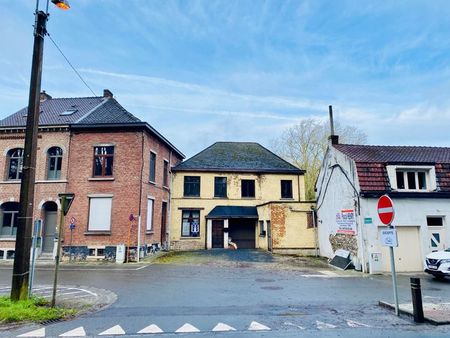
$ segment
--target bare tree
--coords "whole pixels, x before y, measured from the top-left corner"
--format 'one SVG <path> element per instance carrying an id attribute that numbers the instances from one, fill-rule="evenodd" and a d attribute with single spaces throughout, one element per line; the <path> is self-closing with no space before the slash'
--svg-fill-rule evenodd
<path id="1" fill-rule="evenodd" d="M 300 168 L 306 170 L 305 178 L 306 196 L 308 200 L 315 200 L 314 186 L 319 173 L 321 164 L 328 144 L 328 137 L 330 133 L 329 123 L 319 121 L 315 119 L 310 118 L 301 121 L 300 123 L 288 128 L 282 133 L 280 137 L 272 141 L 272 147 L 275 153 Z M 348 126 L 342 126 L 338 123 L 335 123 L 335 134 L 339 135 L 340 143 L 357 144 L 364 144 L 367 140 L 366 134 L 356 127 Z"/>

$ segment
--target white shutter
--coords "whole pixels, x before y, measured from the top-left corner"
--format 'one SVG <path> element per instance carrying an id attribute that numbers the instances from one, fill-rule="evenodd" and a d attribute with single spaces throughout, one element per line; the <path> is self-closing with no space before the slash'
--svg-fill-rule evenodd
<path id="1" fill-rule="evenodd" d="M 111 214 L 112 198 L 105 198 L 90 198 L 89 223 L 89 228 L 88 226 L 89 231 L 110 231 L 111 227 Z"/>
<path id="2" fill-rule="evenodd" d="M 146 230 L 149 231 L 153 230 L 153 207 L 154 203 L 153 199 L 148 199 L 147 208 L 147 223 Z"/>

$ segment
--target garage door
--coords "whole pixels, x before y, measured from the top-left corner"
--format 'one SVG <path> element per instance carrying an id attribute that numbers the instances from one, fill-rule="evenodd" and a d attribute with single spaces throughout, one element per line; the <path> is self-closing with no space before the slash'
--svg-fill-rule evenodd
<path id="1" fill-rule="evenodd" d="M 236 243 L 238 249 L 255 249 L 255 230 L 256 222 L 255 220 L 237 219 L 229 219 L 229 227 L 228 232 L 232 242 Z"/>
<path id="2" fill-rule="evenodd" d="M 419 233 L 419 226 L 401 226 L 397 228 L 398 240 L 399 246 L 394 248 L 395 266 L 397 272 L 423 271 L 423 264 L 421 254 L 421 249 Z M 382 252 L 383 270 L 387 272 L 391 272 L 390 261 L 389 247 L 382 247 Z"/>

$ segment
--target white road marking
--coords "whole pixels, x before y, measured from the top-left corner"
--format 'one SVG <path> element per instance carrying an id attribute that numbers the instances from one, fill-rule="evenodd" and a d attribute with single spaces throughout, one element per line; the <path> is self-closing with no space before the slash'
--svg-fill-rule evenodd
<path id="1" fill-rule="evenodd" d="M 366 327 L 366 328 L 370 327 L 369 325 L 355 321 L 351 320 L 345 320 L 347 321 L 347 325 L 350 327 L 356 328 L 361 327 Z"/>
<path id="2" fill-rule="evenodd" d="M 192 325 L 188 323 L 185 323 L 185 324 L 174 332 L 178 333 L 195 332 L 199 332 L 201 331 Z"/>
<path id="3" fill-rule="evenodd" d="M 262 324 L 255 321 L 252 321 L 248 329 L 248 330 L 253 331 L 270 330 L 272 329 Z"/>
<path id="4" fill-rule="evenodd" d="M 145 265 L 141 267 L 135 269 L 136 271 L 139 270 L 143 269 L 149 266 L 147 265 Z"/>
<path id="5" fill-rule="evenodd" d="M 236 329 L 226 324 L 220 322 L 211 330 L 214 331 L 236 331 Z"/>
<path id="6" fill-rule="evenodd" d="M 158 333 L 163 333 L 164 331 L 156 325 L 155 324 L 151 324 L 138 332 L 140 334 L 149 333 L 147 334 Z"/>
<path id="7" fill-rule="evenodd" d="M 41 328 L 36 330 L 35 330 L 22 334 L 16 337 L 45 337 L 45 328 Z"/>
<path id="8" fill-rule="evenodd" d="M 319 321 L 316 321 L 316 324 L 317 328 L 321 330 L 326 329 L 331 329 L 336 328 L 336 326 L 332 324 L 327 323 Z"/>
<path id="9" fill-rule="evenodd" d="M 125 333 L 125 332 L 120 325 L 116 325 L 98 334 L 99 335 L 124 335 Z"/>
<path id="10" fill-rule="evenodd" d="M 289 322 L 284 322 L 283 324 L 288 326 L 292 326 L 302 330 L 306 329 L 305 328 L 299 325 Z"/>
<path id="11" fill-rule="evenodd" d="M 82 337 L 86 336 L 86 333 L 83 327 L 84 326 L 80 326 L 80 327 L 74 329 L 66 332 L 58 336 L 63 337 Z"/>

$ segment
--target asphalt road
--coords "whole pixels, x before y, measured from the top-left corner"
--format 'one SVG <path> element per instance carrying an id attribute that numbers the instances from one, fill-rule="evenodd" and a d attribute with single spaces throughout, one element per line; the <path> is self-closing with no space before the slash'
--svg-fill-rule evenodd
<path id="1" fill-rule="evenodd" d="M 80 327 L 74 334 L 85 332 L 87 336 L 96 336 L 112 328 L 110 332 L 123 333 L 126 337 L 145 336 L 137 333 L 144 329 L 154 332 L 159 329 L 164 332 L 150 336 L 172 337 L 179 336 L 208 337 L 212 336 L 247 337 L 291 337 L 308 336 L 333 337 L 339 336 L 352 337 L 449 337 L 450 326 L 414 325 L 409 318 L 399 318 L 377 305 L 379 300 L 392 301 L 392 289 L 390 276 L 363 276 L 359 274 L 345 275 L 321 268 L 316 270 L 313 266 L 285 268 L 263 252 L 242 252 L 229 256 L 204 254 L 209 259 L 191 260 L 173 258 L 163 264 L 111 266 L 63 266 L 60 276 L 61 285 L 86 285 L 110 290 L 118 295 L 117 301 L 107 309 L 71 320 L 45 326 L 46 337 L 55 337 Z M 441 282 L 421 274 L 424 300 L 429 299 L 450 302 L 450 280 Z M 400 303 L 410 301 L 409 276 L 399 276 Z M 50 267 L 38 268 L 36 282 L 40 284 L 50 284 L 52 276 Z M 5 337 L 13 337 L 42 327 L 38 326 L 27 326 L 16 330 L 0 333 Z M 0 271 L 0 285 L 9 285 L 11 276 L 11 267 L 1 266 Z M 213 329 L 231 329 L 236 330 L 225 332 L 214 332 Z M 188 332 L 196 329 L 201 332 Z"/>

